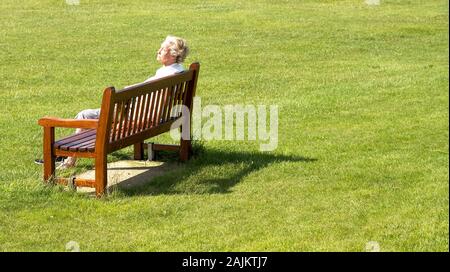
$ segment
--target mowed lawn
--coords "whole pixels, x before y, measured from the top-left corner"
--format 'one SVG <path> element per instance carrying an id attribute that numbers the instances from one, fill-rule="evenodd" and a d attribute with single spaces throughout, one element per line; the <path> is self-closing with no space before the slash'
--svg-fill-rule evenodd
<path id="1" fill-rule="evenodd" d="M 448 1 L 409 1 L 381 0 L 381 5 L 369 6 L 363 1 L 163 1 L 80 0 L 78 5 L 67 5 L 64 0 L 1 0 L 0 5 L 0 251 L 65 251 L 68 241 L 78 242 L 81 251 L 365 251 L 369 242 L 377 242 L 381 251 L 449 251 L 449 235 L 449 114 Z M 196 140 L 196 155 L 190 162 L 179 165 L 175 157 L 167 153 L 163 159 L 178 166 L 144 186 L 130 190 L 117 190 L 101 200 L 42 184 L 42 168 L 32 162 L 42 156 L 42 129 L 36 121 L 44 115 L 72 118 L 82 109 L 99 107 L 103 88 L 110 86 L 121 87 L 147 79 L 159 67 L 154 54 L 167 34 L 182 36 L 188 40 L 192 50 L 186 62 L 200 61 L 202 66 L 197 90 L 203 105 L 279 105 L 278 148 L 270 152 L 259 152 L 260 141 Z M 132 150 L 128 148 L 109 156 L 109 161 L 132 157 Z M 91 167 L 93 161 L 81 160 L 76 173 Z M 167 134 L 154 141 L 173 142 Z M 57 135 L 69 134 L 71 130 L 58 130 Z"/>

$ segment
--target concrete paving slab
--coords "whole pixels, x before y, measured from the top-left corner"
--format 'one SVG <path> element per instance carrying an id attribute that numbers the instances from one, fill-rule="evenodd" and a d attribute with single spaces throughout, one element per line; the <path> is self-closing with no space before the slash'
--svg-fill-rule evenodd
<path id="1" fill-rule="evenodd" d="M 130 188 L 140 186 L 144 184 L 149 183 L 156 177 L 162 175 L 168 171 L 178 167 L 177 163 L 170 163 L 154 161 L 146 161 L 124 160 L 122 161 L 108 163 L 108 181 L 107 190 L 111 190 L 113 187 L 122 188 Z M 78 178 L 91 179 L 95 178 L 95 170 L 90 170 L 77 176 Z M 86 187 L 78 187 L 76 192 L 92 194 L 95 193 L 95 189 Z"/>

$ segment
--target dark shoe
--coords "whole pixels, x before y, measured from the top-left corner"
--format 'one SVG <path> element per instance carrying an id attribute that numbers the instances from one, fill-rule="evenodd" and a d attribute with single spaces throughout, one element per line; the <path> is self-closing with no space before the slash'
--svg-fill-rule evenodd
<path id="1" fill-rule="evenodd" d="M 56 157 L 55 162 L 56 163 L 61 163 L 68 157 Z M 41 164 L 40 165 L 44 163 L 44 160 L 42 159 L 35 159 L 35 161 L 33 161 L 37 164 Z"/>

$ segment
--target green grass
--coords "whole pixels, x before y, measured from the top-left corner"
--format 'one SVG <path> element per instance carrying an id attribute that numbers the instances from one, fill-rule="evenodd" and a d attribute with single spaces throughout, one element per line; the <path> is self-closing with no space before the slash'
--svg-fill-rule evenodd
<path id="1" fill-rule="evenodd" d="M 64 251 L 67 241 L 78 241 L 81 251 L 364 251 L 367 241 L 377 241 L 383 251 L 448 251 L 449 223 L 448 115 L 449 111 L 448 1 L 406 1 L 382 0 L 380 6 L 367 6 L 363 0 L 347 1 L 255 1 L 187 1 L 183 3 L 152 1 L 80 1 L 80 6 L 67 6 L 63 0 L 21 1 L 1 0 L 0 8 L 0 251 Z M 279 144 L 275 152 L 259 153 L 259 142 L 239 141 L 202 141 L 197 143 L 197 157 L 140 189 L 117 191 L 100 201 L 41 183 L 42 167 L 33 164 L 34 159 L 42 156 L 42 129 L 36 123 L 44 115 L 72 118 L 81 109 L 99 107 L 103 88 L 112 85 L 118 88 L 144 80 L 159 67 L 153 56 L 167 33 L 187 38 L 193 50 L 185 63 L 200 61 L 202 66 L 197 89 L 203 104 L 275 104 L 279 106 Z M 131 149 L 126 149 L 114 155 L 118 157 L 131 157 Z M 77 171 L 89 166 L 90 161 L 83 161 Z M 156 140 L 168 142 L 170 138 L 165 134 Z M 62 130 L 58 135 L 71 132 Z"/>

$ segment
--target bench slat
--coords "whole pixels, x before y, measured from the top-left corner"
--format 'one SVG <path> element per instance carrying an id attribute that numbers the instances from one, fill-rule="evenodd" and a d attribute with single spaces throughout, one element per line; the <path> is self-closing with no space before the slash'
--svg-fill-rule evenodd
<path id="1" fill-rule="evenodd" d="M 92 134 L 92 135 L 87 136 L 83 138 L 69 142 L 65 144 L 60 145 L 60 148 L 63 149 L 65 149 L 61 147 L 69 147 L 77 145 L 82 144 L 93 139 L 95 142 L 96 134 Z"/>
<path id="2" fill-rule="evenodd" d="M 129 117 L 128 124 L 126 132 L 126 136 L 131 135 L 132 135 L 132 133 L 134 125 L 135 115 L 136 106 L 137 101 L 137 97 L 133 97 L 130 101 L 130 107 L 128 111 L 128 115 L 127 116 Z"/>
<path id="3" fill-rule="evenodd" d="M 155 106 L 156 100 L 156 93 L 154 92 L 150 94 L 151 96 L 151 100 L 149 104 L 148 116 L 147 114 L 146 116 L 145 125 L 144 129 L 147 129 L 151 127 L 153 123 L 153 114 Z"/>
<path id="4" fill-rule="evenodd" d="M 91 136 L 96 134 L 96 130 L 94 129 L 90 130 L 89 130 L 81 132 L 77 134 L 73 134 L 67 137 L 61 139 L 55 142 L 54 145 L 55 148 L 59 148 L 61 145 L 74 141 L 87 137 Z"/>
<path id="5" fill-rule="evenodd" d="M 174 94 L 177 89 L 178 85 L 175 85 L 171 87 L 169 92 L 168 95 L 168 105 L 166 113 L 164 120 L 167 121 L 168 121 L 170 116 L 170 112 L 172 108 L 174 99 Z"/>
<path id="6" fill-rule="evenodd" d="M 84 145 L 89 142 L 91 142 L 88 149 L 90 150 L 94 150 L 95 142 L 95 137 L 94 139 L 88 138 L 84 138 L 83 141 L 76 141 L 65 144 L 60 146 L 59 149 L 65 150 L 68 151 L 79 151 L 78 148 L 83 145 Z"/>
<path id="7" fill-rule="evenodd" d="M 140 95 L 138 102 L 139 100 L 139 105 L 137 113 L 138 117 L 136 118 L 140 121 L 138 122 L 137 122 L 134 128 L 134 132 L 132 133 L 138 133 L 136 132 L 143 130 L 141 129 L 143 121 L 145 118 L 143 115 L 144 110 L 145 106 L 145 99 L 146 95 L 145 94 L 141 96 Z"/>
<path id="8" fill-rule="evenodd" d="M 112 129 L 115 141 L 116 139 L 117 141 L 120 137 L 120 135 L 122 124 L 122 116 L 124 108 L 124 102 L 120 102 L 120 103 L 115 105 L 117 105 L 117 114 L 116 112 L 117 117 L 116 119 L 118 121 L 112 125 L 114 129 Z"/>
<path id="9" fill-rule="evenodd" d="M 69 148 L 70 151 L 81 151 L 79 152 L 88 151 L 94 151 L 95 149 L 95 143 L 96 139 L 94 136 L 94 138 L 78 144 Z"/>
<path id="10" fill-rule="evenodd" d="M 57 156 L 77 157 L 91 158 L 95 158 L 97 156 L 95 152 L 79 152 L 67 151 L 59 149 L 55 149 L 54 151 L 54 155 Z"/>
<path id="11" fill-rule="evenodd" d="M 147 94 L 146 97 L 144 113 L 143 115 L 144 119 L 142 123 L 141 124 L 141 131 L 145 129 L 147 129 L 146 128 L 148 121 L 148 116 L 151 100 L 152 95 L 151 94 Z"/>

